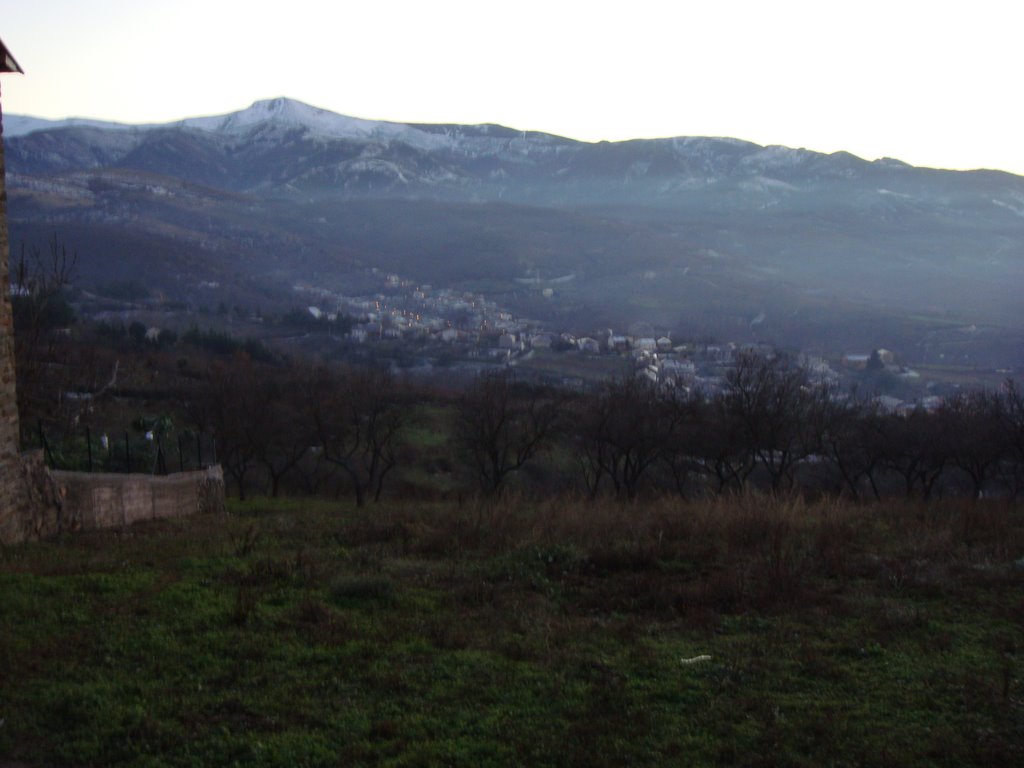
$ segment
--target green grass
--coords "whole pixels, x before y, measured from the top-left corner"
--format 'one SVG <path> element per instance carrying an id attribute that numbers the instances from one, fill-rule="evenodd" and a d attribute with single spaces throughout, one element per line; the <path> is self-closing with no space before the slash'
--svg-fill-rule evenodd
<path id="1" fill-rule="evenodd" d="M 496 505 L 411 504 L 357 509 L 347 504 L 286 500 L 233 503 L 230 515 L 157 522 L 6 548 L 0 563 L 0 758 L 36 765 L 396 765 L 921 765 L 1020 765 L 1024 759 L 1024 684 L 1020 658 L 1024 635 L 1024 524 L 1020 510 L 999 506 L 852 506 L 750 498 L 684 505 L 669 500 L 628 506 L 557 499 L 538 504 L 512 498 Z"/>
<path id="2" fill-rule="evenodd" d="M 450 406 L 434 403 L 420 403 L 410 410 L 407 424 L 403 427 L 403 437 L 406 442 L 417 448 L 429 449 L 447 446 L 452 427 L 453 414 Z"/>
<path id="3" fill-rule="evenodd" d="M 418 460 L 403 463 L 396 469 L 391 481 L 393 486 L 418 495 L 443 495 L 457 492 L 461 487 L 462 478 L 458 470 L 457 448 L 452 442 L 452 421 L 454 417 L 453 409 L 449 406 L 436 404 L 419 404 L 414 408 L 410 409 L 408 423 L 403 427 L 402 434 L 405 450 L 415 455 Z"/>

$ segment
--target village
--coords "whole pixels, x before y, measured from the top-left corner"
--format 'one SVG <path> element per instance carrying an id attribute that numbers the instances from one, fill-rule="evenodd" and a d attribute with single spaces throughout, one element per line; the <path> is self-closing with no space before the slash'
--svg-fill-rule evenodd
<path id="1" fill-rule="evenodd" d="M 416 370 L 429 371 L 442 367 L 471 377 L 488 368 L 511 367 L 524 380 L 575 390 L 595 389 L 603 381 L 615 376 L 634 375 L 662 387 L 709 398 L 722 394 L 728 371 L 741 356 L 752 353 L 771 357 L 784 351 L 764 342 L 674 340 L 670 331 L 637 324 L 645 333 L 626 333 L 607 328 L 580 334 L 550 327 L 539 321 L 520 317 L 479 293 L 436 287 L 372 269 L 380 284 L 379 293 L 351 296 L 303 283 L 294 284 L 292 291 L 310 301 L 306 309 L 311 318 L 330 324 L 346 318 L 350 326 L 344 341 L 362 347 L 382 344 L 403 348 L 417 359 Z M 885 386 L 868 392 L 881 411 L 906 415 L 919 408 L 934 412 L 944 400 L 918 372 L 898 363 L 890 350 L 880 349 L 847 353 L 835 359 L 802 351 L 785 350 L 806 372 L 810 384 L 828 387 L 836 398 L 845 398 L 855 389 L 864 390 L 865 377 L 884 378 Z"/>

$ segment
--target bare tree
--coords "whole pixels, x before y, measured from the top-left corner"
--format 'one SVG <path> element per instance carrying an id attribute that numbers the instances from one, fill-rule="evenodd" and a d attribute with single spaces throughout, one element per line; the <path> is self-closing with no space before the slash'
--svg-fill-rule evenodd
<path id="1" fill-rule="evenodd" d="M 680 497 L 686 498 L 692 476 L 706 474 L 706 466 L 701 457 L 701 448 L 704 436 L 709 426 L 707 419 L 708 411 L 706 404 L 696 397 L 670 390 L 661 396 L 659 406 L 661 417 L 658 430 L 662 444 L 660 458 L 671 477 L 676 491 Z"/>
<path id="2" fill-rule="evenodd" d="M 246 355 L 240 354 L 227 361 L 216 361 L 212 364 L 200 389 L 188 404 L 187 408 L 191 419 L 201 431 L 208 431 L 214 435 L 218 460 L 231 480 L 235 483 L 240 499 L 245 499 L 248 479 L 257 462 L 255 446 L 252 439 L 251 422 L 256 406 L 254 394 L 257 379 L 252 362 Z"/>
<path id="3" fill-rule="evenodd" d="M 958 394 L 947 401 L 937 417 L 944 421 L 945 433 L 949 435 L 950 462 L 970 478 L 973 498 L 981 498 L 987 482 L 996 471 L 1000 463 L 1010 450 L 1009 436 L 1003 427 L 1005 420 L 1003 412 L 1005 406 L 1004 399 L 997 393 L 978 390 Z"/>
<path id="4" fill-rule="evenodd" d="M 18 403 L 23 425 L 33 424 L 34 417 L 52 416 L 59 413 L 63 395 L 73 372 L 65 363 L 61 350 L 63 339 L 59 331 L 73 321 L 74 314 L 65 298 L 65 291 L 70 284 L 76 267 L 77 254 L 71 251 L 54 235 L 45 254 L 37 245 L 27 248 L 22 244 L 20 255 L 11 273 L 12 309 L 14 324 Z"/>
<path id="5" fill-rule="evenodd" d="M 1016 499 L 1024 490 L 1024 392 L 1014 380 L 1006 380 L 1003 391 L 1002 423 L 1004 436 L 1008 449 L 1006 461 L 1000 465 L 1000 470 Z"/>
<path id="6" fill-rule="evenodd" d="M 578 455 L 586 484 L 592 496 L 596 495 L 600 483 L 605 476 L 612 482 L 616 495 L 635 498 L 648 471 L 662 457 L 665 447 L 662 432 L 661 402 L 657 388 L 652 382 L 638 378 L 627 378 L 608 382 L 583 413 L 576 432 Z"/>
<path id="7" fill-rule="evenodd" d="M 707 472 L 715 478 L 717 493 L 721 494 L 728 489 L 742 490 L 756 467 L 756 456 L 749 446 L 744 425 L 724 397 L 717 397 L 705 406 L 705 429 L 698 444 L 703 463 Z"/>
<path id="8" fill-rule="evenodd" d="M 324 460 L 343 471 L 349 480 L 355 494 L 357 506 L 363 506 L 371 494 L 374 501 L 379 501 L 386 477 L 397 464 L 396 452 L 404 419 L 396 384 L 388 373 L 375 370 L 354 370 L 338 373 L 322 368 L 313 373 L 307 389 L 307 405 Z"/>
<path id="9" fill-rule="evenodd" d="M 603 437 L 608 432 L 608 424 L 615 405 L 610 398 L 582 396 L 572 401 L 571 421 L 575 426 L 573 433 L 573 445 L 575 458 L 579 466 L 584 485 L 591 500 L 596 499 L 609 462 L 608 452 L 610 447 Z"/>
<path id="10" fill-rule="evenodd" d="M 880 417 L 876 422 L 879 444 L 883 450 L 882 463 L 902 478 L 906 496 L 911 499 L 918 490 L 925 501 L 931 497 L 937 483 L 949 461 L 949 435 L 945 433 L 945 422 L 920 408 L 905 416 L 892 414 Z"/>
<path id="11" fill-rule="evenodd" d="M 821 393 L 816 393 L 809 385 L 804 371 L 793 365 L 785 356 L 767 357 L 748 353 L 740 357 L 735 367 L 727 375 L 727 390 L 724 396 L 725 407 L 736 424 L 745 445 L 759 464 L 767 471 L 773 491 L 792 486 L 794 472 L 798 464 L 817 449 L 821 431 Z"/>
<path id="12" fill-rule="evenodd" d="M 867 482 L 875 498 L 881 498 L 875 475 L 881 464 L 884 453 L 876 424 L 879 418 L 876 405 L 855 400 L 839 402 L 831 402 L 825 407 L 821 446 L 821 455 L 840 475 L 845 489 L 854 500 L 861 500 L 863 484 Z"/>
<path id="13" fill-rule="evenodd" d="M 297 468 L 316 440 L 312 423 L 305 410 L 306 381 L 299 370 L 264 370 L 256 379 L 252 396 L 253 408 L 247 429 L 248 438 L 252 445 L 254 458 L 266 471 L 270 496 L 276 498 L 279 494 L 282 479 Z"/>
<path id="14" fill-rule="evenodd" d="M 458 402 L 455 435 L 457 441 L 470 458 L 481 492 L 486 495 L 495 496 L 500 494 L 509 475 L 521 469 L 550 443 L 559 424 L 565 398 L 549 390 L 517 383 L 509 372 L 482 375 L 469 387 Z"/>

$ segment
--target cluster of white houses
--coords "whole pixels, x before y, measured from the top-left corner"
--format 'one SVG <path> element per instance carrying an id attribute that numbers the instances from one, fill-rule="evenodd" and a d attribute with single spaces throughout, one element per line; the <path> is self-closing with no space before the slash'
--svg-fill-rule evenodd
<path id="1" fill-rule="evenodd" d="M 631 359 L 634 374 L 663 386 L 683 389 L 712 396 L 722 391 L 725 371 L 742 353 L 776 354 L 772 345 L 727 343 L 721 344 L 676 343 L 667 335 L 629 335 L 607 329 L 585 336 L 548 331 L 535 322 L 517 317 L 483 295 L 414 283 L 395 274 L 381 274 L 383 292 L 368 296 L 349 297 L 320 288 L 298 285 L 294 289 L 316 296 L 320 305 L 308 307 L 312 316 L 333 319 L 344 314 L 355 318 L 348 337 L 356 343 L 404 339 L 420 343 L 454 346 L 467 358 L 495 363 L 510 362 L 533 351 L 551 351 L 592 356 L 611 355 Z M 863 371 L 875 362 L 893 374 L 905 378 L 916 378 L 915 372 L 893 365 L 893 353 L 881 348 L 870 354 L 844 354 L 839 366 L 849 371 Z M 841 375 L 821 356 L 801 353 L 796 360 L 814 383 L 837 386 Z M 936 409 L 942 400 L 931 397 L 909 403 L 886 395 L 875 399 L 881 411 L 906 414 L 917 408 Z"/>
<path id="2" fill-rule="evenodd" d="M 521 335 L 537 324 L 517 318 L 480 294 L 446 289 L 435 289 L 428 285 L 417 285 L 394 274 L 384 275 L 384 287 L 391 293 L 352 297 L 317 288 L 297 284 L 293 289 L 317 296 L 322 306 L 309 306 L 310 315 L 332 320 L 343 313 L 356 319 L 349 334 L 352 340 L 361 343 L 384 339 L 408 339 L 453 344 L 479 345 L 481 338 L 512 336 L 517 344 Z M 502 346 L 509 349 L 515 346 L 506 339 Z"/>

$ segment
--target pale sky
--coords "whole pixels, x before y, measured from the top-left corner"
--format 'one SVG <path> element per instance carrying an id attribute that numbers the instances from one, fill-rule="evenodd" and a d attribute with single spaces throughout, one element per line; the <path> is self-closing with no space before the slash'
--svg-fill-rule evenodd
<path id="1" fill-rule="evenodd" d="M 52 118 L 75 116 L 130 122 L 158 122 L 238 110 L 259 99 L 286 96 L 350 116 L 406 122 L 492 122 L 589 140 L 698 135 L 723 136 L 830 152 L 844 149 L 870 160 L 887 155 L 918 165 L 949 168 L 1000 168 L 1024 175 L 1024 3 L 1019 0 L 859 0 L 722 0 L 658 2 L 436 0 L 356 2 L 197 0 L 7 0 L 0 35 L 27 74 L 2 77 L 3 111 Z"/>

